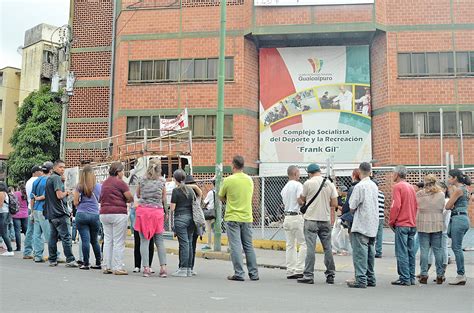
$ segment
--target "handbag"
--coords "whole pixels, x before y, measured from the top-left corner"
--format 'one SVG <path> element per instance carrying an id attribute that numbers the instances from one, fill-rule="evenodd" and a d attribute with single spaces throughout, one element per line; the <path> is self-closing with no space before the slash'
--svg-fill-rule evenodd
<path id="1" fill-rule="evenodd" d="M 314 201 L 320 193 L 327 179 L 325 176 L 321 184 L 319 189 L 313 198 L 307 203 L 303 204 L 303 206 L 301 206 L 300 211 L 303 214 L 305 214 L 308 208 Z"/>
<path id="2" fill-rule="evenodd" d="M 193 220 L 197 229 L 198 236 L 200 236 L 204 233 L 205 227 L 205 219 L 203 211 L 201 207 L 200 200 L 200 198 L 197 198 L 193 190 L 192 191 L 193 195 L 192 210 L 193 216 Z"/>
<path id="3" fill-rule="evenodd" d="M 216 218 L 216 212 L 215 208 L 211 209 L 203 209 L 205 220 L 212 220 Z M 215 192 L 213 189 L 212 193 L 213 191 L 214 204 L 215 202 Z"/>

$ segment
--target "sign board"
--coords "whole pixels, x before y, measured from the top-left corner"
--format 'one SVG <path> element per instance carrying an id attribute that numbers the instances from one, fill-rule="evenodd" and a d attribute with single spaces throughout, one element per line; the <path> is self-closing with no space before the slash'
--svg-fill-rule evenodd
<path id="1" fill-rule="evenodd" d="M 65 169 L 64 175 L 65 179 L 64 184 L 64 189 L 68 191 L 75 190 L 77 185 L 79 182 L 79 167 L 72 167 L 74 168 L 69 168 Z"/>
<path id="2" fill-rule="evenodd" d="M 167 135 L 168 131 L 175 131 L 187 128 L 189 127 L 188 117 L 188 113 L 186 108 L 184 111 L 177 115 L 177 117 L 172 119 L 160 119 L 160 130 L 162 135 Z"/>
<path id="3" fill-rule="evenodd" d="M 375 0 L 254 0 L 254 5 L 257 6 L 299 6 L 320 5 L 340 5 L 363 4 L 373 4 Z"/>
<path id="4" fill-rule="evenodd" d="M 337 164 L 355 164 L 372 159 L 371 150 L 371 106 L 370 85 L 369 46 L 336 46 L 330 47 L 264 48 L 260 50 L 260 148 L 261 174 L 265 176 L 265 169 L 277 168 L 279 164 L 306 164 L 312 162 L 324 164 L 330 159 Z"/>

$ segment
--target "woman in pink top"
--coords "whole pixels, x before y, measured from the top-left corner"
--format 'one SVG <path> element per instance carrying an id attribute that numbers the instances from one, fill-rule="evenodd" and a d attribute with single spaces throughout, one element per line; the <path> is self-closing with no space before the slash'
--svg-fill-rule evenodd
<path id="1" fill-rule="evenodd" d="M 21 233 L 26 234 L 28 223 L 28 205 L 26 192 L 25 185 L 21 184 L 18 191 L 14 193 L 18 201 L 19 206 L 19 210 L 17 214 L 12 215 L 14 227 L 15 234 L 16 250 L 14 251 L 21 251 Z"/>

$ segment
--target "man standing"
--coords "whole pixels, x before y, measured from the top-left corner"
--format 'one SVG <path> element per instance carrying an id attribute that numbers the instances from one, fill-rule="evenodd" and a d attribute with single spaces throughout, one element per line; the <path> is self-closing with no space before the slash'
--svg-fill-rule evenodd
<path id="1" fill-rule="evenodd" d="M 241 156 L 234 156 L 232 163 L 232 170 L 233 174 L 225 179 L 219 192 L 219 198 L 226 203 L 225 219 L 227 227 L 227 232 L 231 254 L 231 258 L 234 269 L 234 275 L 228 276 L 226 279 L 236 281 L 244 281 L 244 277 L 245 273 L 243 269 L 242 246 L 245 253 L 249 278 L 254 281 L 259 279 L 256 257 L 252 242 L 252 233 L 251 226 L 253 221 L 252 210 L 253 182 L 251 178 L 243 172 L 244 164 L 244 158 Z"/>
<path id="2" fill-rule="evenodd" d="M 378 188 L 374 182 L 370 180 L 371 166 L 368 162 L 362 162 L 359 166 L 361 181 L 354 187 L 349 201 L 350 209 L 354 216 L 351 231 L 351 240 L 353 252 L 353 262 L 355 273 L 355 281 L 346 282 L 349 288 L 358 288 L 375 287 L 376 283 L 374 268 L 375 254 L 375 236 L 376 238 L 379 223 L 378 216 Z"/>
<path id="3" fill-rule="evenodd" d="M 341 110 L 350 111 L 354 110 L 352 108 L 353 94 L 348 90 L 346 88 L 343 84 L 339 88 L 340 92 L 338 96 L 333 99 L 333 103 L 338 103 L 339 105 L 339 109 Z"/>
<path id="4" fill-rule="evenodd" d="M 413 186 L 406 182 L 407 169 L 403 166 L 397 166 L 394 171 L 392 180 L 396 183 L 393 187 L 392 196 L 392 203 L 390 213 L 389 225 L 395 231 L 395 252 L 397 260 L 397 270 L 399 275 L 399 279 L 392 282 L 392 285 L 409 286 L 415 284 L 415 258 L 416 254 L 415 245 L 417 207 L 416 194 Z"/>
<path id="5" fill-rule="evenodd" d="M 287 277 L 289 279 L 303 278 L 304 263 L 306 256 L 306 244 L 303 231 L 304 225 L 304 221 L 300 211 L 300 203 L 302 204 L 300 197 L 303 191 L 303 185 L 299 182 L 300 176 L 300 171 L 296 166 L 292 165 L 288 167 L 287 172 L 289 180 L 281 192 L 284 206 L 285 217 L 283 225 L 286 237 L 286 255 Z M 300 245 L 300 249 L 298 253 L 297 249 L 297 245 Z"/>
<path id="6" fill-rule="evenodd" d="M 42 175 L 41 167 L 34 165 L 31 170 L 32 176 L 26 183 L 25 186 L 27 198 L 28 203 L 29 215 L 27 230 L 25 236 L 23 256 L 23 259 L 33 259 L 32 252 L 33 254 L 33 236 L 34 228 L 33 207 L 31 201 L 32 200 L 31 193 L 33 185 L 37 178 Z"/>
<path id="7" fill-rule="evenodd" d="M 320 189 L 319 194 L 307 209 L 304 215 L 304 235 L 307 246 L 307 252 L 303 277 L 298 279 L 298 283 L 314 284 L 315 249 L 317 237 L 319 237 L 324 250 L 324 261 L 326 268 L 325 275 L 327 284 L 334 284 L 335 270 L 335 266 L 332 253 L 331 238 L 331 232 L 332 228 L 330 220 L 330 211 L 337 206 L 337 199 L 338 195 L 337 190 L 333 183 L 329 180 L 321 176 L 320 166 L 313 163 L 308 166 L 307 171 L 310 178 L 303 184 L 303 192 L 300 198 L 302 202 L 310 202 Z"/>
<path id="8" fill-rule="evenodd" d="M 46 182 L 46 191 L 45 189 L 46 201 L 45 206 L 46 212 L 46 216 L 49 221 L 51 230 L 49 242 L 48 246 L 49 250 L 49 260 L 50 266 L 57 266 L 57 259 L 58 255 L 57 250 L 57 242 L 59 238 L 62 242 L 63 248 L 66 259 L 66 267 L 76 267 L 78 266 L 73 255 L 72 250 L 70 227 L 70 214 L 65 201 L 69 194 L 69 192 L 64 192 L 64 185 L 62 179 L 65 169 L 65 164 L 63 160 L 59 160 L 54 163 L 53 172 Z"/>
<path id="9" fill-rule="evenodd" d="M 45 162 L 42 167 L 42 175 L 34 182 L 31 193 L 34 223 L 33 241 L 34 253 L 34 262 L 39 263 L 44 262 L 43 256 L 44 244 L 49 242 L 50 230 L 49 222 L 46 219 L 43 213 L 45 201 L 45 190 L 46 184 L 53 166 L 53 162 Z"/>

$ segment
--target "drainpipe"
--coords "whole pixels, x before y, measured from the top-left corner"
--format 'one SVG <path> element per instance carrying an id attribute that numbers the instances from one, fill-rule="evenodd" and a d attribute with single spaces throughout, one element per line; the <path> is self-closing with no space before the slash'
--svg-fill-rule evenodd
<path id="1" fill-rule="evenodd" d="M 113 131 L 113 123 L 114 101 L 114 84 L 115 64 L 116 42 L 116 23 L 118 7 L 119 0 L 114 0 L 113 15 L 112 32 L 111 55 L 110 75 L 109 98 L 109 108 L 108 115 L 109 113 L 108 133 L 108 137 L 112 137 Z M 110 147 L 110 142 L 109 145 Z"/>

